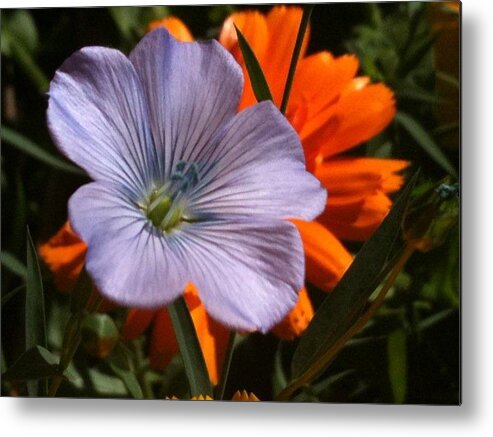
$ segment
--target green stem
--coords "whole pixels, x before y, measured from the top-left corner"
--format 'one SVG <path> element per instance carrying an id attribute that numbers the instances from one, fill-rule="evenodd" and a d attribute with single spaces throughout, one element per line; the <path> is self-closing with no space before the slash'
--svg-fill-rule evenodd
<path id="1" fill-rule="evenodd" d="M 225 390 L 229 374 L 230 367 L 232 359 L 236 338 L 236 332 L 231 330 L 229 337 L 227 347 L 225 354 L 225 358 L 222 371 L 221 378 L 218 385 L 216 399 L 222 400 L 224 398 Z"/>
<path id="2" fill-rule="evenodd" d="M 82 319 L 82 313 L 76 315 L 72 315 L 69 320 L 66 327 L 63 342 L 59 365 L 60 367 L 60 373 L 52 378 L 48 392 L 48 397 L 55 397 L 63 379 L 63 373 L 67 368 L 76 352 L 81 340 L 81 335 L 80 330 Z"/>
<path id="3" fill-rule="evenodd" d="M 286 82 L 283 96 L 282 101 L 280 108 L 281 113 L 285 114 L 287 108 L 289 97 L 291 90 L 302 45 L 304 38 L 309 22 L 311 14 L 315 5 L 311 4 L 308 4 L 303 6 L 303 13 L 295 44 Z"/>
<path id="4" fill-rule="evenodd" d="M 178 297 L 168 308 L 186 372 L 190 387 L 191 396 L 208 395 L 213 396 L 212 386 L 210 382 L 207 369 L 192 319 L 185 301 L 184 297 Z"/>
<path id="5" fill-rule="evenodd" d="M 9 37 L 12 39 L 12 49 L 17 60 L 28 75 L 34 83 L 38 89 L 40 93 L 45 93 L 48 89 L 49 85 L 49 81 L 41 69 L 37 65 L 30 54 L 22 45 L 15 42 L 15 38 L 12 36 Z"/>
<path id="6" fill-rule="evenodd" d="M 295 391 L 315 378 L 337 354 L 349 340 L 361 330 L 375 314 L 382 304 L 387 294 L 410 257 L 414 253 L 415 247 L 409 243 L 403 250 L 396 264 L 390 273 L 381 290 L 366 312 L 358 319 L 354 325 L 350 327 L 342 337 L 330 348 L 314 362 L 312 366 L 305 371 L 301 376 L 297 378 L 289 385 L 276 397 L 276 401 L 283 401 L 288 400 Z"/>

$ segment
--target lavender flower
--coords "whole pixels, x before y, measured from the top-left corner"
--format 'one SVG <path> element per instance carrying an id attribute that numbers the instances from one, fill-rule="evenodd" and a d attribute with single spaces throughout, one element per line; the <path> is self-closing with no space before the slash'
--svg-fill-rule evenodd
<path id="1" fill-rule="evenodd" d="M 163 29 L 157 29 L 146 36 L 127 58 L 117 50 L 99 47 L 85 47 L 66 60 L 53 79 L 49 93 L 48 124 L 56 144 L 65 155 L 83 168 L 95 181 L 79 188 L 69 201 L 69 218 L 74 229 L 87 244 L 86 267 L 100 291 L 114 302 L 137 307 L 155 307 L 167 305 L 181 294 L 187 281 L 194 283 L 207 310 L 215 319 L 235 329 L 267 331 L 293 307 L 304 281 L 304 255 L 298 230 L 286 218 L 314 219 L 325 207 L 326 194 L 316 179 L 305 170 L 304 157 L 298 137 L 287 121 L 270 102 L 264 102 L 235 114 L 244 83 L 241 70 L 229 53 L 216 42 L 196 43 L 179 43 Z"/>

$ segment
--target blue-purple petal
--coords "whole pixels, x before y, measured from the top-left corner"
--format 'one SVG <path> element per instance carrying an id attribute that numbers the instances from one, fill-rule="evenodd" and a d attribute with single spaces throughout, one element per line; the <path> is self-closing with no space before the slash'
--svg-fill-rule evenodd
<path id="1" fill-rule="evenodd" d="M 71 224 L 76 232 L 88 246 L 86 258 L 86 267 L 99 290 L 109 299 L 124 305 L 148 308 L 164 306 L 170 303 L 181 294 L 188 279 L 186 275 L 180 244 L 174 240 L 180 236 L 164 238 L 162 233 L 149 223 L 135 205 L 128 201 L 124 194 L 114 189 L 95 182 L 83 186 L 76 191 L 69 201 L 69 217 Z"/>
<path id="2" fill-rule="evenodd" d="M 187 262 L 189 278 L 197 287 L 199 295 L 206 309 L 211 316 L 225 325 L 237 330 L 266 332 L 283 318 L 295 305 L 298 293 L 304 282 L 304 255 L 300 236 L 295 226 L 286 221 L 267 219 L 233 219 L 191 225 L 182 232 L 186 235 Z"/>
<path id="3" fill-rule="evenodd" d="M 56 73 L 49 90 L 48 123 L 53 138 L 56 144 L 65 155 L 85 170 L 93 179 L 123 186 L 135 197 L 141 196 L 149 182 L 154 177 L 156 156 L 153 145 L 147 113 L 147 105 L 141 82 L 131 62 L 120 52 L 113 49 L 98 47 L 87 47 L 80 50 L 67 59 Z"/>
<path id="4" fill-rule="evenodd" d="M 162 27 L 147 34 L 130 54 L 130 58 L 142 80 L 149 103 L 151 126 L 156 145 L 161 148 L 160 165 L 166 177 L 170 176 L 179 160 L 189 161 L 190 157 L 208 145 L 216 130 L 233 117 L 236 112 L 243 87 L 243 76 L 240 67 L 231 55 L 216 41 L 185 43 L 177 41 Z"/>
<path id="5" fill-rule="evenodd" d="M 314 176 L 306 171 L 304 156 L 299 137 L 287 121 L 271 102 L 262 102 L 239 113 L 222 129 L 210 144 L 194 157 L 200 168 L 200 182 L 190 198 L 190 215 L 198 217 L 215 217 L 223 215 L 251 216 L 264 216 L 282 218 L 298 218 L 311 221 L 325 209 L 327 193 Z"/>

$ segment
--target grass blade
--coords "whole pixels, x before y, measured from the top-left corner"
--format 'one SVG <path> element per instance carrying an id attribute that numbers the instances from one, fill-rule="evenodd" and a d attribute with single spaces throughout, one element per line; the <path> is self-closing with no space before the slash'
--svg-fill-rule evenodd
<path id="1" fill-rule="evenodd" d="M 208 395 L 212 397 L 213 393 L 202 351 L 197 337 L 194 325 L 184 298 L 181 297 L 167 307 L 169 312 L 185 368 L 186 373 L 189 381 L 191 396 Z"/>
<path id="2" fill-rule="evenodd" d="M 376 281 L 386 264 L 391 249 L 400 232 L 401 222 L 413 187 L 417 178 L 417 173 L 404 189 L 391 210 L 383 222 L 361 249 L 351 265 L 331 294 L 327 295 L 312 321 L 302 337 L 293 357 L 292 366 L 292 377 L 295 378 L 301 375 L 311 366 L 313 362 L 336 342 L 340 336 L 344 334 L 358 316 L 366 304 L 368 298 L 375 289 Z"/>
<path id="3" fill-rule="evenodd" d="M 433 139 L 419 123 L 413 118 L 407 114 L 401 111 L 396 114 L 395 119 L 414 139 L 429 156 L 449 174 L 457 178 L 457 172 L 453 166 Z"/>
<path id="4" fill-rule="evenodd" d="M 80 169 L 70 164 L 63 161 L 47 152 L 37 144 L 20 134 L 9 128 L 2 126 L 1 129 L 1 140 L 11 145 L 20 151 L 56 169 L 67 172 L 79 175 L 85 175 L 85 173 Z"/>
<path id="5" fill-rule="evenodd" d="M 296 70 L 297 65 L 303 42 L 306 31 L 310 20 L 311 14 L 313 10 L 315 5 L 311 4 L 303 5 L 303 13 L 298 32 L 288 73 L 285 86 L 282 100 L 280 110 L 284 115 L 287 108 L 289 97 L 291 90 Z"/>
<path id="6" fill-rule="evenodd" d="M 40 269 L 34 245 L 28 227 L 27 230 L 27 266 L 26 289 L 25 316 L 25 351 L 33 348 L 39 346 L 46 348 L 47 344 L 45 311 L 43 286 L 42 282 Z M 38 396 L 38 382 L 32 381 L 28 383 L 28 392 L 30 396 Z M 44 382 L 42 391 L 46 394 L 46 382 Z"/>
<path id="7" fill-rule="evenodd" d="M 239 46 L 242 53 L 252 86 L 253 90 L 258 102 L 266 100 L 273 100 L 269 87 L 259 63 L 253 51 L 245 38 L 239 29 L 234 25 L 237 33 Z"/>
<path id="8" fill-rule="evenodd" d="M 0 255 L 1 264 L 10 271 L 25 280 L 27 276 L 27 269 L 25 265 L 17 258 L 12 254 L 10 252 L 2 251 Z"/>

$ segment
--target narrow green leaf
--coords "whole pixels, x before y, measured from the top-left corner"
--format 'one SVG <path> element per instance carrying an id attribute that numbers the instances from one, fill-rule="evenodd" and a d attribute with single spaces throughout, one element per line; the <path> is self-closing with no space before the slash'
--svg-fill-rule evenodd
<path id="1" fill-rule="evenodd" d="M 191 396 L 205 395 L 213 396 L 213 392 L 201 348 L 197 337 L 194 325 L 184 298 L 180 297 L 167 308 L 169 312 L 184 364 L 190 387 Z"/>
<path id="2" fill-rule="evenodd" d="M 87 272 L 84 264 L 83 268 L 79 274 L 76 284 L 71 294 L 70 301 L 70 310 L 72 314 L 76 314 L 82 312 L 86 307 L 89 301 L 93 289 L 93 285 L 92 280 Z"/>
<path id="3" fill-rule="evenodd" d="M 3 251 L 0 254 L 1 264 L 13 273 L 25 280 L 27 276 L 27 271 L 26 267 L 19 259 L 9 252 Z"/>
<path id="4" fill-rule="evenodd" d="M 434 34 L 422 39 L 419 43 L 415 44 L 410 50 L 406 50 L 403 54 L 404 56 L 400 63 L 398 70 L 398 74 L 405 76 L 415 70 L 417 66 L 425 56 L 431 49 L 438 35 L 439 34 Z"/>
<path id="5" fill-rule="evenodd" d="M 396 95 L 398 100 L 411 100 L 430 104 L 434 105 L 444 103 L 442 99 L 437 95 L 433 93 L 427 91 L 416 86 L 400 85 L 396 90 Z"/>
<path id="6" fill-rule="evenodd" d="M 404 189 L 385 219 L 380 226 L 363 246 L 346 272 L 333 291 L 326 297 L 317 311 L 312 321 L 302 337 L 294 354 L 292 364 L 292 378 L 299 377 L 345 333 L 363 310 L 369 297 L 378 285 L 377 281 L 385 267 L 391 250 L 395 241 L 399 238 L 401 222 L 413 187 L 417 179 L 417 172 Z"/>
<path id="7" fill-rule="evenodd" d="M 2 16 L 2 52 L 11 57 L 11 48 L 12 40 L 23 46 L 31 53 L 35 52 L 37 50 L 39 43 L 39 35 L 34 21 L 29 11 L 21 9 L 15 11 L 10 17 Z M 4 39 L 6 40 L 7 44 L 4 44 Z"/>
<path id="8" fill-rule="evenodd" d="M 399 404 L 404 402 L 407 389 L 407 355 L 406 334 L 402 329 L 398 329 L 388 336 L 387 344 L 388 370 L 389 378 L 395 403 Z"/>
<path id="9" fill-rule="evenodd" d="M 285 371 L 283 367 L 282 352 L 282 346 L 284 342 L 280 341 L 277 348 L 274 358 L 274 367 L 272 381 L 274 395 L 276 395 L 284 389 L 288 383 L 288 379 L 286 375 Z"/>
<path id="10" fill-rule="evenodd" d="M 124 383 L 132 397 L 136 399 L 144 399 L 143 391 L 136 376 L 132 365 L 131 352 L 125 348 L 123 344 L 119 343 L 108 359 L 108 363 L 113 371 Z"/>
<path id="11" fill-rule="evenodd" d="M 413 118 L 407 114 L 401 111 L 396 114 L 395 119 L 414 139 L 433 160 L 452 176 L 457 177 L 457 172 L 453 166 L 433 139 L 419 123 Z"/>
<path id="12" fill-rule="evenodd" d="M 127 388 L 129 392 L 134 399 L 144 399 L 144 395 L 139 383 L 135 375 L 130 371 L 122 369 L 115 365 L 110 362 L 110 366 L 113 371 L 123 382 Z"/>
<path id="13" fill-rule="evenodd" d="M 253 90 L 258 102 L 266 100 L 273 100 L 269 87 L 259 63 L 254 53 L 249 44 L 239 29 L 234 25 L 237 33 L 239 45 L 241 51 L 248 71 Z"/>
<path id="14" fill-rule="evenodd" d="M 63 161 L 47 152 L 38 145 L 22 135 L 5 126 L 1 126 L 1 140 L 13 146 L 22 152 L 56 169 L 79 175 L 84 175 L 85 173 L 80 169 L 70 164 Z"/>
<path id="15" fill-rule="evenodd" d="M 460 84 L 459 80 L 455 77 L 454 76 L 442 71 L 437 71 L 436 74 L 437 79 L 438 79 L 458 89 L 460 88 Z"/>
<path id="16" fill-rule="evenodd" d="M 35 381 L 39 379 L 43 379 L 52 377 L 60 373 L 61 370 L 58 364 L 58 358 L 45 348 L 40 346 L 35 346 L 25 351 L 3 375 L 2 373 L 2 378 L 6 380 L 25 381 Z M 31 394 L 30 392 L 30 396 L 37 396 Z"/>
<path id="17" fill-rule="evenodd" d="M 294 47 L 287 78 L 285 84 L 282 100 L 280 108 L 281 113 L 285 114 L 287 107 L 290 94 L 296 70 L 297 65 L 303 42 L 306 31 L 310 20 L 311 14 L 314 8 L 315 4 L 307 4 L 303 6 L 303 13 Z"/>
<path id="18" fill-rule="evenodd" d="M 45 312 L 43 287 L 39 265 L 34 244 L 30 235 L 29 228 L 27 228 L 27 266 L 26 289 L 25 316 L 25 351 L 37 346 L 41 346 L 45 348 L 47 344 Z M 37 382 L 28 383 L 28 391 L 30 396 L 38 396 L 38 391 Z M 46 387 L 44 387 L 44 395 L 46 392 Z"/>
<path id="19" fill-rule="evenodd" d="M 14 289 L 2 295 L 1 302 L 1 306 L 3 309 L 3 306 L 7 304 L 11 299 L 21 291 L 25 291 L 27 285 L 23 284 Z"/>

